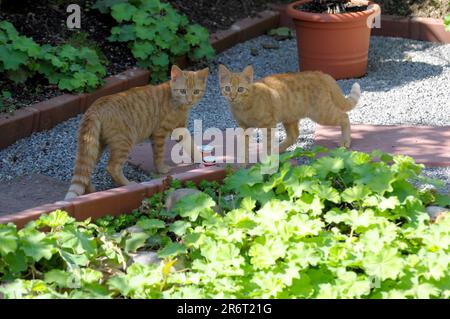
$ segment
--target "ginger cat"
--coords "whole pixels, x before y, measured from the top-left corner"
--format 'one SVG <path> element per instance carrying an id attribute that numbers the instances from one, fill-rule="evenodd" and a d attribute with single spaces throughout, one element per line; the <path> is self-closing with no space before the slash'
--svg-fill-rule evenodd
<path id="1" fill-rule="evenodd" d="M 360 87 L 358 83 L 354 83 L 348 98 L 344 96 L 339 86 L 331 76 L 318 71 L 310 71 L 272 75 L 255 82 L 253 80 L 253 66 L 247 66 L 242 72 L 234 73 L 227 69 L 224 65 L 219 65 L 219 78 L 221 93 L 228 101 L 233 115 L 239 126 L 245 129 L 250 128 L 268 128 L 267 136 L 271 136 L 272 130 L 276 129 L 276 124 L 282 122 L 288 135 L 279 148 L 280 153 L 296 142 L 299 134 L 298 121 L 307 117 L 322 125 L 340 125 L 342 132 L 341 146 L 350 147 L 351 140 L 350 122 L 347 113 L 355 107 L 360 97 Z M 267 149 L 271 151 L 271 139 L 267 138 L 266 143 Z M 248 138 L 246 134 L 246 162 L 248 159 Z"/>
<path id="2" fill-rule="evenodd" d="M 208 68 L 195 72 L 182 70 L 174 65 L 171 70 L 171 80 L 157 86 L 150 85 L 133 88 L 127 91 L 103 97 L 95 101 L 85 114 L 80 124 L 78 142 L 77 156 L 71 185 L 65 197 L 66 200 L 94 190 L 91 180 L 91 175 L 105 148 L 109 147 L 110 155 L 107 169 L 116 184 L 122 186 L 130 183 L 123 174 L 123 166 L 133 146 L 149 138 L 152 142 L 155 166 L 159 173 L 168 173 L 171 168 L 164 163 L 164 147 L 166 139 L 175 128 L 187 126 L 189 111 L 204 96 L 208 74 Z M 196 148 L 185 144 L 185 149 L 190 151 L 199 152 Z"/>

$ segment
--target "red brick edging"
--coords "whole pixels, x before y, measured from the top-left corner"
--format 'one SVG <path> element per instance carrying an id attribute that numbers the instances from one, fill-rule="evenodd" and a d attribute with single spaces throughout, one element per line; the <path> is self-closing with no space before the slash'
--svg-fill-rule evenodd
<path id="1" fill-rule="evenodd" d="M 135 86 L 144 85 L 148 83 L 150 72 L 146 70 L 138 69 L 130 69 L 117 75 L 106 78 L 106 82 L 102 87 L 91 93 L 79 94 L 80 95 L 64 94 L 19 110 L 15 111 L 13 115 L 5 114 L 0 114 L 0 150 L 12 144 L 18 140 L 28 136 L 35 132 L 47 130 L 64 121 L 81 113 L 85 112 L 88 108 L 97 98 L 119 92 Z"/>
<path id="2" fill-rule="evenodd" d="M 130 212 L 140 206 L 142 200 L 164 190 L 164 177 L 146 182 L 89 194 L 81 196 L 69 201 L 61 201 L 25 210 L 21 212 L 0 216 L 0 224 L 15 223 L 20 229 L 29 222 L 38 219 L 42 214 L 46 214 L 56 210 L 64 210 L 70 215 L 78 220 L 84 220 L 88 218 L 96 219 L 108 215 L 117 215 Z M 182 183 L 189 180 L 198 183 L 203 180 L 213 181 L 216 180 L 222 180 L 226 175 L 226 169 L 218 167 L 207 167 L 209 168 L 196 169 L 186 172 L 172 175 L 172 179 L 179 179 Z"/>

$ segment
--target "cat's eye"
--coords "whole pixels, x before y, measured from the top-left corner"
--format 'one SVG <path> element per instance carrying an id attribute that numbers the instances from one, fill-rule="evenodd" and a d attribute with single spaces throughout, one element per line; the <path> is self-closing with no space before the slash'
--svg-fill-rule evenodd
<path id="1" fill-rule="evenodd" d="M 225 90 L 226 92 L 230 92 L 231 91 L 231 87 L 229 86 L 225 86 Z"/>
<path id="2" fill-rule="evenodd" d="M 245 89 L 243 88 L 245 87 L 239 87 L 238 90 L 239 93 L 243 93 Z"/>
<path id="3" fill-rule="evenodd" d="M 201 92 L 200 91 L 199 89 L 195 89 L 193 93 L 196 95 L 197 95 Z"/>
<path id="4" fill-rule="evenodd" d="M 180 93 L 184 95 L 186 94 L 186 89 L 180 89 Z"/>

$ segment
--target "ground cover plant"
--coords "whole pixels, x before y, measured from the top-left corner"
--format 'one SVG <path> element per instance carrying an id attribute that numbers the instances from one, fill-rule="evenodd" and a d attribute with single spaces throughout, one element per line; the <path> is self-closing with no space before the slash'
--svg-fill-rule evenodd
<path id="1" fill-rule="evenodd" d="M 62 211 L 53 212 L 19 230 L 13 225 L 0 225 L 0 290 L 4 298 L 342 298 L 450 298 L 449 250 L 450 238 L 450 218 L 445 218 L 437 223 L 431 223 L 424 207 L 431 204 L 450 206 L 450 198 L 431 189 L 419 190 L 412 183 L 418 180 L 422 166 L 405 156 L 392 156 L 375 151 L 371 154 L 339 149 L 328 151 L 316 147 L 313 151 L 297 150 L 282 156 L 281 166 L 274 175 L 261 175 L 261 164 L 229 174 L 222 185 L 216 182 L 203 182 L 197 187 L 203 192 L 182 198 L 171 211 L 164 211 L 164 198 L 178 187 L 196 187 L 192 182 L 182 186 L 176 179 L 163 194 L 157 194 L 143 202 L 142 206 L 132 214 L 78 222 Z M 157 250 L 158 261 L 150 263 L 134 262 L 133 255 Z M 301 156 L 312 158 L 308 165 L 292 166 L 290 159 Z"/>
<path id="2" fill-rule="evenodd" d="M 14 82 L 18 83 L 22 83 L 37 73 L 43 75 L 47 81 L 51 84 L 57 85 L 59 89 L 78 92 L 93 90 L 101 84 L 106 73 L 105 67 L 101 62 L 96 52 L 89 48 L 85 47 L 78 49 L 68 44 L 56 46 L 46 45 L 41 46 L 28 37 L 20 35 L 12 24 L 6 21 L 0 21 L 0 72 L 6 72 L 8 78 Z"/>

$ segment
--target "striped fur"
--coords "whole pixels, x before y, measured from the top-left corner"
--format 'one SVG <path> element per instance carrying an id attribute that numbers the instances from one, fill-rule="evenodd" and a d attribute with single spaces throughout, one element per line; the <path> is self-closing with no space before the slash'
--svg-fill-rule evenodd
<path id="1" fill-rule="evenodd" d="M 78 145 L 73 178 L 65 199 L 70 199 L 95 190 L 91 182 L 91 175 L 97 163 L 105 148 L 109 149 L 110 155 L 107 169 L 116 185 L 122 186 L 130 183 L 123 173 L 123 166 L 133 146 L 147 139 L 152 140 L 155 167 L 159 173 L 168 173 L 170 169 L 164 162 L 164 146 L 167 138 L 175 128 L 186 127 L 190 109 L 203 97 L 205 91 L 208 72 L 207 68 L 196 72 L 180 70 L 177 66 L 172 66 L 171 80 L 157 86 L 150 85 L 133 88 L 127 91 L 103 97 L 95 101 L 85 114 L 80 124 L 78 135 Z"/>
<path id="2" fill-rule="evenodd" d="M 316 71 L 310 71 L 272 75 L 255 82 L 253 80 L 253 69 L 250 65 L 241 72 L 233 73 L 221 64 L 219 70 L 219 77 L 221 93 L 229 101 L 230 109 L 239 126 L 245 128 L 268 128 L 268 134 L 276 127 L 277 123 L 283 123 L 287 136 L 279 148 L 280 153 L 284 151 L 290 146 L 296 142 L 299 135 L 299 120 L 303 118 L 309 118 L 322 125 L 340 125 L 342 132 L 341 146 L 349 147 L 351 142 L 349 117 L 346 113 L 355 107 L 360 97 L 360 84 L 354 84 L 348 97 L 344 96 L 337 82 L 329 75 Z M 271 140 L 267 139 L 267 150 L 271 148 Z"/>

